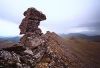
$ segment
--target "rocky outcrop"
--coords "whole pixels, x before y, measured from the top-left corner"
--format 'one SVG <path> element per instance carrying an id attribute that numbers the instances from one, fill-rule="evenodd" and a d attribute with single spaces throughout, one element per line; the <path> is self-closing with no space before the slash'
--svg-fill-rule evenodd
<path id="1" fill-rule="evenodd" d="M 27 48 L 26 48 L 22 46 L 18 46 L 20 47 L 16 46 L 11 48 L 7 48 L 0 51 L 0 68 L 7 68 L 5 67 L 10 68 L 34 68 L 37 62 L 39 62 L 43 56 L 46 50 L 46 47 L 41 45 L 42 46 L 38 46 L 40 47 L 34 49 L 34 50 Z M 16 50 L 19 48 L 21 50 Z M 14 50 L 11 49 L 14 48 Z"/>
<path id="2" fill-rule="evenodd" d="M 40 34 L 41 36 L 41 29 L 38 28 L 38 27 L 40 23 L 40 21 L 45 20 L 46 20 L 46 16 L 41 12 L 37 10 L 34 8 L 28 8 L 28 10 L 23 13 L 25 14 L 23 14 L 25 17 L 22 21 L 19 27 L 20 29 L 20 34 L 32 33 L 36 35 Z"/>
<path id="3" fill-rule="evenodd" d="M 52 32 L 52 33 L 48 31 L 46 34 L 43 34 L 40 28 L 38 27 L 40 23 L 40 21 L 42 21 L 46 19 L 46 17 L 43 13 L 39 11 L 34 8 L 28 8 L 28 10 L 24 12 L 24 14 L 25 18 L 22 21 L 22 22 L 19 27 L 20 29 L 20 34 L 23 34 L 23 36 L 20 40 L 20 43 L 19 43 L 15 46 L 3 49 L 0 50 L 0 67 L 3 68 L 7 67 L 8 68 L 68 68 L 68 63 L 67 65 L 66 57 L 64 55 L 64 50 L 62 49 L 63 43 L 64 42 L 58 39 L 61 39 L 56 33 Z"/>
<path id="4" fill-rule="evenodd" d="M 47 32 L 45 35 L 45 36 L 47 39 L 47 50 L 40 62 L 36 64 L 36 68 L 68 68 L 68 63 L 66 59 L 65 52 L 62 47 L 64 45 L 62 39 L 61 41 L 62 38 L 58 36 L 58 35 L 53 32 Z"/>

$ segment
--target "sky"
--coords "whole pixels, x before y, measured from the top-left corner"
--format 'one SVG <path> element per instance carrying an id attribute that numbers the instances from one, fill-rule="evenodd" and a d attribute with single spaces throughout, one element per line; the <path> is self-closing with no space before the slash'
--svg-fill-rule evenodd
<path id="1" fill-rule="evenodd" d="M 41 11 L 46 15 L 47 19 L 47 20 L 41 22 L 41 25 L 39 26 L 45 34 L 46 31 L 56 32 L 57 33 L 63 34 L 62 33 L 66 34 L 71 33 L 81 33 L 91 35 L 100 35 L 100 30 L 99 32 L 100 28 L 100 0 L 3 0 L 1 1 L 0 2 L 0 36 L 15 36 L 19 35 L 19 29 L 18 27 L 24 17 L 23 14 L 24 11 L 28 9 L 27 8 L 31 7 L 35 7 L 37 10 Z"/>

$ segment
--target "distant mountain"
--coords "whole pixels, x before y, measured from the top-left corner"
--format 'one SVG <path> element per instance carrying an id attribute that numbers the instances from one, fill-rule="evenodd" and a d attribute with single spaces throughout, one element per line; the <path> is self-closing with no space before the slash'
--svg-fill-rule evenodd
<path id="1" fill-rule="evenodd" d="M 6 41 L 10 41 L 15 43 L 19 42 L 20 37 L 18 36 L 14 37 L 0 37 L 0 40 L 1 42 Z"/>
<path id="2" fill-rule="evenodd" d="M 15 36 L 17 37 L 0 37 L 0 49 L 3 48 L 11 47 L 12 46 L 18 43 L 20 38 L 21 37 Z"/>
<path id="3" fill-rule="evenodd" d="M 76 33 L 71 33 L 69 34 L 61 34 L 60 36 L 64 38 L 80 38 L 89 40 L 93 41 L 100 42 L 100 35 L 93 36 L 89 36 L 84 34 Z"/>

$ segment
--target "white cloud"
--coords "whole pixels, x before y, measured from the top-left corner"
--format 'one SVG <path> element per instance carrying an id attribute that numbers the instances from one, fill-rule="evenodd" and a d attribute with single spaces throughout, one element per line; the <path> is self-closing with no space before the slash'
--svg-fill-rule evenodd
<path id="1" fill-rule="evenodd" d="M 18 26 L 17 24 L 12 22 L 0 19 L 0 36 L 18 36 L 19 31 Z"/>
<path id="2" fill-rule="evenodd" d="M 82 27 L 78 28 L 77 27 L 75 28 L 69 29 L 68 32 L 71 33 L 78 33 L 85 32 L 89 32 L 90 31 L 91 33 L 92 30 L 85 28 L 80 28 Z"/>

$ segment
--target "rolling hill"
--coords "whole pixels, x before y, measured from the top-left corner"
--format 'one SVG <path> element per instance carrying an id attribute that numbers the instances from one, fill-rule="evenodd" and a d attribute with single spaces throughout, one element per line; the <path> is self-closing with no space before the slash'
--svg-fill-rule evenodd
<path id="1" fill-rule="evenodd" d="M 0 37 L 0 49 L 3 48 L 11 47 L 13 45 L 19 42 L 20 37 Z"/>
<path id="2" fill-rule="evenodd" d="M 60 36 L 64 38 L 78 38 L 85 39 L 96 42 L 100 42 L 100 35 L 96 35 L 92 36 L 87 35 L 78 33 L 71 33 L 69 34 L 61 34 Z"/>
<path id="3" fill-rule="evenodd" d="M 100 36 L 89 36 L 78 34 L 69 34 L 71 35 L 67 35 L 65 36 L 64 34 L 64 38 L 63 36 L 65 43 L 66 46 L 63 47 L 66 48 L 79 58 L 80 61 L 78 61 L 83 63 L 83 66 L 87 66 L 84 68 L 100 68 L 100 53 L 99 55 L 100 51 Z M 77 66 L 77 63 L 76 64 Z"/>

